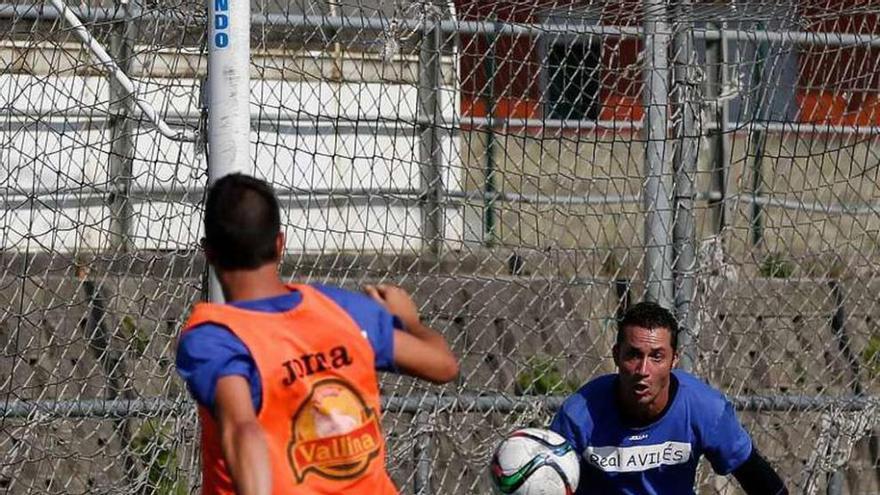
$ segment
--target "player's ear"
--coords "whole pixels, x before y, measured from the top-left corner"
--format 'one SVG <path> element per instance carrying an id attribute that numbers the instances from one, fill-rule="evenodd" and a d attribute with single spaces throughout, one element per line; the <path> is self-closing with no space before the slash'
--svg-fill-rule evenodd
<path id="1" fill-rule="evenodd" d="M 276 259 L 281 260 L 283 256 L 285 247 L 285 238 L 284 233 L 279 231 L 277 235 L 276 234 L 275 245 Z"/>
<path id="2" fill-rule="evenodd" d="M 679 362 L 679 358 L 680 356 L 678 350 L 674 350 L 673 353 L 672 367 L 674 368 L 678 366 Z"/>

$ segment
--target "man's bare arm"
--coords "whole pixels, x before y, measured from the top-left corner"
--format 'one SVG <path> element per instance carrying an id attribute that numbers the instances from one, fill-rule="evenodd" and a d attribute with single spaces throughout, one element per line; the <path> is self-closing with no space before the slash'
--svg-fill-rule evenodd
<path id="1" fill-rule="evenodd" d="M 243 377 L 235 375 L 222 377 L 218 380 L 215 398 L 215 413 L 220 429 L 222 451 L 235 484 L 238 495 L 269 495 L 272 487 L 270 460 L 264 431 L 257 420 L 253 406 L 248 381 Z"/>
<path id="2" fill-rule="evenodd" d="M 438 332 L 423 324 L 419 316 L 417 308 L 409 295 L 404 289 L 390 285 L 366 286 L 365 292 L 399 318 L 405 327 L 405 331 L 395 330 L 393 358 L 396 366 L 404 373 L 439 384 L 451 381 L 458 376 L 459 368 L 457 359 L 450 349 L 444 337 Z"/>

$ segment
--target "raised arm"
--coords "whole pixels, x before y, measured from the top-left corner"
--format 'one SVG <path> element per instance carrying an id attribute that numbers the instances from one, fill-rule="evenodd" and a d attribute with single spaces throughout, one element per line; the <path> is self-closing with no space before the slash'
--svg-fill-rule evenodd
<path id="1" fill-rule="evenodd" d="M 220 429 L 222 450 L 236 487 L 236 494 L 241 495 L 269 495 L 272 487 L 271 472 L 267 445 L 262 427 L 258 423 L 250 395 L 249 384 L 245 378 L 237 375 L 221 377 L 217 382 L 215 401 L 215 414 Z"/>
<path id="2" fill-rule="evenodd" d="M 440 384 L 449 382 L 456 378 L 459 370 L 458 361 L 449 348 L 445 339 L 442 335 L 422 323 L 416 306 L 409 294 L 402 288 L 390 285 L 365 286 L 365 292 L 384 307 L 391 313 L 399 318 L 406 331 L 395 330 L 393 358 L 395 366 L 403 373 Z"/>

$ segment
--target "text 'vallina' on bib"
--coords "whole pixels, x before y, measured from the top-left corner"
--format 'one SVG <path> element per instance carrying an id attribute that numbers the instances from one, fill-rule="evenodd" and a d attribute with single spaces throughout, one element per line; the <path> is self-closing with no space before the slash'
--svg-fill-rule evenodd
<path id="1" fill-rule="evenodd" d="M 293 418 L 291 440 L 288 450 L 290 464 L 298 481 L 302 481 L 308 473 L 313 472 L 318 475 L 335 479 L 351 478 L 360 475 L 367 467 L 372 459 L 378 455 L 381 442 L 381 432 L 376 412 L 368 406 L 357 392 L 345 382 L 337 379 L 326 379 L 315 383 L 309 397 L 302 405 Z"/>

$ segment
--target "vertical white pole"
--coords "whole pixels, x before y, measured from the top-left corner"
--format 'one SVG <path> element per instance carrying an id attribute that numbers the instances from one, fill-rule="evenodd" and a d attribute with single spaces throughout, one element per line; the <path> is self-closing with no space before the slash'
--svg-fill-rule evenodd
<path id="1" fill-rule="evenodd" d="M 250 64 L 250 0 L 208 0 L 208 89 L 207 93 L 208 109 L 208 132 L 207 147 L 209 184 L 230 173 L 250 170 L 249 138 L 250 132 L 249 108 L 250 90 L 249 84 Z M 209 297 L 212 302 L 223 302 L 223 295 L 215 276 L 212 272 L 209 276 Z"/>
<path id="2" fill-rule="evenodd" d="M 695 184 L 700 143 L 698 117 L 698 92 L 694 86 L 696 61 L 693 38 L 692 7 L 691 0 L 676 0 L 673 4 L 674 34 L 672 42 L 673 50 L 673 99 L 674 116 L 673 121 L 675 150 L 673 162 L 674 219 L 673 224 L 673 288 L 674 308 L 681 330 L 679 340 L 680 366 L 687 371 L 696 371 L 698 337 L 696 325 L 694 300 L 696 289 L 696 222 L 695 218 L 696 192 Z"/>
<path id="3" fill-rule="evenodd" d="M 673 244 L 672 233 L 673 213 L 672 198 L 674 178 L 668 158 L 667 148 L 669 75 L 668 52 L 670 30 L 667 21 L 666 4 L 665 0 L 644 0 L 645 15 L 644 26 L 644 87 L 643 92 L 645 112 L 645 178 L 644 187 L 646 256 L 645 260 L 646 282 L 646 299 L 657 303 L 668 309 L 673 307 Z"/>

